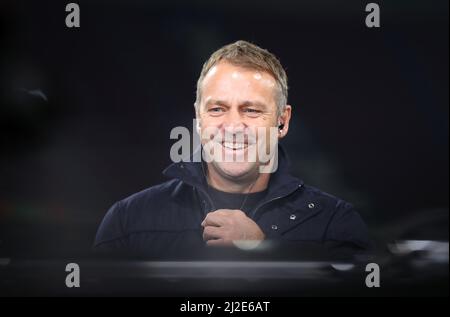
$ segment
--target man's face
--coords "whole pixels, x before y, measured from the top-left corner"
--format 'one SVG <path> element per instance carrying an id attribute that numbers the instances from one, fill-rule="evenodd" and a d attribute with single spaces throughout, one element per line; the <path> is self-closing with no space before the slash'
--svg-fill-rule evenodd
<path id="1" fill-rule="evenodd" d="M 211 69 L 204 78 L 202 85 L 202 96 L 197 114 L 200 121 L 200 133 L 203 145 L 214 143 L 214 159 L 209 166 L 223 177 L 234 180 L 244 179 L 248 176 L 253 175 L 261 164 L 257 148 L 270 148 L 268 139 L 270 128 L 276 128 L 278 123 L 276 99 L 277 87 L 275 79 L 268 73 L 235 66 L 225 62 L 220 62 Z M 256 159 L 252 157 L 252 153 L 256 153 Z M 265 133 L 266 139 L 260 136 Z M 212 138 L 215 142 L 210 142 Z"/>

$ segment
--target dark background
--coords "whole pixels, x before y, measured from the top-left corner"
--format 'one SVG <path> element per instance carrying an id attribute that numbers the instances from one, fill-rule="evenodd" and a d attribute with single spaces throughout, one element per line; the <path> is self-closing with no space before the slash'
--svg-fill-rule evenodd
<path id="1" fill-rule="evenodd" d="M 365 5 L 371 1 L 136 1 L 91 1 L 77 1 L 81 10 L 81 29 L 70 29 L 65 26 L 65 6 L 69 1 L 3 1 L 0 5 L 0 141 L 0 255 L 33 256 L 71 256 L 88 251 L 102 217 L 114 202 L 142 189 L 164 181 L 161 171 L 170 163 L 169 150 L 174 141 L 169 139 L 170 129 L 181 125 L 191 128 L 196 81 L 203 63 L 218 47 L 240 39 L 245 39 L 268 49 L 279 57 L 289 76 L 289 101 L 294 110 L 288 137 L 283 141 L 293 162 L 293 172 L 307 183 L 353 203 L 367 222 L 374 236 L 382 236 L 395 224 L 406 225 L 415 219 L 421 222 L 440 214 L 448 215 L 448 68 L 448 1 L 377 1 L 381 9 L 381 29 L 370 29 L 365 26 Z M 443 223 L 432 222 L 430 233 L 448 239 L 448 218 Z M 46 97 L 39 97 L 35 90 L 40 90 Z"/>

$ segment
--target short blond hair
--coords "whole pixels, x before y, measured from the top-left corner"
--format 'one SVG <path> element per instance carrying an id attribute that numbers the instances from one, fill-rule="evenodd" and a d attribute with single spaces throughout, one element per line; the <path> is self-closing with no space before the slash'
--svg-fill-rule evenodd
<path id="1" fill-rule="evenodd" d="M 225 61 L 235 66 L 266 72 L 273 76 L 278 86 L 278 91 L 275 97 L 278 111 L 278 115 L 281 115 L 287 103 L 288 92 L 287 75 L 280 62 L 272 53 L 258 46 L 243 40 L 238 41 L 227 45 L 214 52 L 204 64 L 197 83 L 195 107 L 198 113 L 201 96 L 201 85 L 206 75 L 212 67 L 221 61 Z"/>

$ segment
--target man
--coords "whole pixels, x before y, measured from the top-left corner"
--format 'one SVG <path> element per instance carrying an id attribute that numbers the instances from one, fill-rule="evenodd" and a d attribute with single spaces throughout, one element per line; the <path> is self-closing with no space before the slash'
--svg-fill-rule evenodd
<path id="1" fill-rule="evenodd" d="M 197 84 L 197 96 L 195 107 L 199 133 L 201 137 L 204 161 L 200 162 L 180 162 L 172 164 L 163 173 L 173 180 L 149 188 L 114 204 L 105 217 L 98 231 L 94 245 L 95 249 L 105 251 L 124 251 L 139 255 L 164 256 L 181 252 L 194 252 L 216 246 L 228 246 L 240 248 L 258 247 L 272 241 L 275 245 L 311 242 L 323 245 L 340 245 L 357 252 L 368 248 L 369 242 L 366 226 L 351 205 L 339 199 L 308 186 L 298 179 L 289 174 L 287 158 L 283 149 L 277 146 L 277 141 L 288 134 L 292 108 L 287 102 L 287 76 L 277 58 L 266 50 L 245 41 L 239 41 L 223 47 L 214 53 L 204 65 Z M 260 148 L 273 152 L 268 159 L 262 160 Z M 256 159 L 250 159 L 250 151 L 256 153 Z M 267 137 L 275 129 L 275 138 Z M 232 160 L 224 160 L 225 155 Z"/>

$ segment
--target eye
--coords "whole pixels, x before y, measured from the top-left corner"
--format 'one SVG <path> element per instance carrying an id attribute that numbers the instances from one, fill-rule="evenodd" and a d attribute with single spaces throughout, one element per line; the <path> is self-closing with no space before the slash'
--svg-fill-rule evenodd
<path id="1" fill-rule="evenodd" d="M 209 113 L 214 116 L 214 115 L 218 116 L 216 115 L 221 115 L 225 110 L 221 107 L 212 107 L 207 110 L 208 112 Z"/>
<path id="2" fill-rule="evenodd" d="M 242 111 L 245 113 L 250 116 L 254 116 L 252 117 L 258 116 L 260 115 L 262 111 L 261 111 L 257 109 L 250 108 L 246 108 Z"/>

